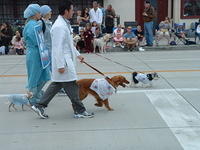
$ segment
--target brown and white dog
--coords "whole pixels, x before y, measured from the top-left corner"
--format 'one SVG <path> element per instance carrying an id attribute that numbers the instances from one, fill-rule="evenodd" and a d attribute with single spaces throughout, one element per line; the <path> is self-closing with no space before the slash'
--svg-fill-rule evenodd
<path id="1" fill-rule="evenodd" d="M 102 99 L 100 95 L 95 92 L 95 91 L 91 89 L 91 86 L 95 80 L 96 79 L 80 79 L 82 80 L 78 80 L 77 83 L 79 86 L 79 95 L 81 100 L 84 100 L 88 95 L 89 94 L 95 97 L 96 101 L 98 102 L 94 104 L 94 105 L 98 107 L 102 107 L 104 104 L 106 108 L 110 111 L 114 110 L 109 106 L 109 102 L 107 97 L 107 99 Z M 116 89 L 119 86 L 126 87 L 126 84 L 129 84 L 129 82 L 124 76 L 118 75 L 116 76 L 111 77 L 113 78 L 105 78 L 110 85 Z"/>
<path id="2" fill-rule="evenodd" d="M 110 39 L 112 36 L 111 34 L 107 34 L 105 35 L 101 38 L 98 38 L 94 39 L 93 45 L 94 47 L 94 52 L 95 54 L 95 50 L 98 45 L 99 48 L 99 52 L 101 53 L 105 53 L 106 52 L 105 48 L 107 44 L 107 43 Z"/>

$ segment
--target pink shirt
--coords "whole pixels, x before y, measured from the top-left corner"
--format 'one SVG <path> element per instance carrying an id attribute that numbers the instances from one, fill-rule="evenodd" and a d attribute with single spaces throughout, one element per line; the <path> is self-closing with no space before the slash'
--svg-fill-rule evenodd
<path id="1" fill-rule="evenodd" d="M 22 37 L 20 41 L 16 41 L 16 37 L 14 36 L 12 40 L 12 44 L 15 50 L 16 49 L 24 49 L 24 45 L 22 39 Z"/>

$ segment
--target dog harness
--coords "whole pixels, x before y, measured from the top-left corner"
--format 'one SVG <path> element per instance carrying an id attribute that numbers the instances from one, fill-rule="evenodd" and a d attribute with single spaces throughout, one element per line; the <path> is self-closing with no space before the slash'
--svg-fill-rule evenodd
<path id="1" fill-rule="evenodd" d="M 104 78 L 100 79 L 95 79 L 91 85 L 90 88 L 91 89 L 96 92 L 99 96 L 100 98 L 104 100 L 109 98 L 109 96 L 110 96 L 114 93 L 116 93 L 116 89 L 105 79 Z"/>

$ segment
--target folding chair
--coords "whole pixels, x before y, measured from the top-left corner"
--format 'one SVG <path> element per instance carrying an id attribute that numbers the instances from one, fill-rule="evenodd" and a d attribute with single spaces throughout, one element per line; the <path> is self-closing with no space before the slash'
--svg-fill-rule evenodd
<path id="1" fill-rule="evenodd" d="M 174 39 L 174 41 L 178 44 L 185 44 L 186 42 L 186 40 L 184 36 L 183 38 L 183 33 L 185 36 L 185 23 L 174 23 L 174 29 L 172 31 L 172 35 Z"/>

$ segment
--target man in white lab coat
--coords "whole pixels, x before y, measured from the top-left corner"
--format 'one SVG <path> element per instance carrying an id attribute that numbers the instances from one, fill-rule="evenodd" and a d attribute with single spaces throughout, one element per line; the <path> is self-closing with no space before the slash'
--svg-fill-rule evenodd
<path id="1" fill-rule="evenodd" d="M 97 22 L 97 23 L 99 26 L 100 27 L 101 27 L 103 19 L 103 13 L 101 9 L 99 7 L 98 9 L 98 4 L 95 0 L 93 3 L 93 7 L 89 12 L 90 19 L 90 23 Z"/>
<path id="2" fill-rule="evenodd" d="M 70 23 L 68 19 L 71 19 L 73 15 L 74 11 L 73 10 L 73 3 L 70 1 L 65 0 L 59 8 L 59 15 L 57 19 L 53 25 L 51 30 L 52 46 L 52 82 L 48 87 L 41 99 L 40 102 L 33 106 L 32 107 L 32 108 L 40 117 L 44 119 L 48 118 L 48 116 L 44 113 L 44 109 L 58 92 L 62 88 L 63 88 L 70 99 L 72 103 L 72 105 L 74 112 L 74 117 L 77 118 L 93 117 L 93 114 L 88 113 L 85 108 L 83 104 L 80 100 L 79 95 L 78 86 L 76 82 L 77 78 L 77 74 L 75 68 L 75 62 L 77 57 L 81 62 L 84 59 L 76 49 L 73 44 L 73 35 Z"/>

